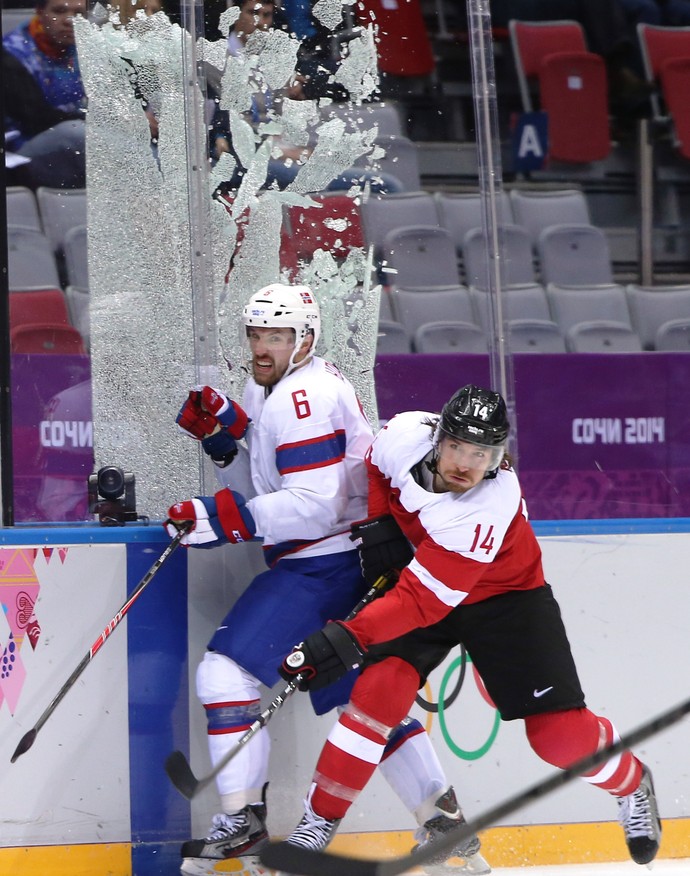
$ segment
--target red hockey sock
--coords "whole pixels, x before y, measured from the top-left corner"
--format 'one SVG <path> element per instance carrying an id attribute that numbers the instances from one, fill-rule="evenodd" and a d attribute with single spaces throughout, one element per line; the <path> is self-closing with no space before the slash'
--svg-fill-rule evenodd
<path id="1" fill-rule="evenodd" d="M 525 719 L 527 738 L 535 753 L 545 761 L 557 767 L 564 769 L 581 759 L 594 754 L 619 738 L 612 723 L 606 718 L 597 716 L 586 708 L 581 708 L 530 716 Z M 624 751 L 583 776 L 585 780 L 616 796 L 624 796 L 633 792 L 639 785 L 642 767 L 640 761 L 629 751 Z"/>
<path id="2" fill-rule="evenodd" d="M 419 683 L 419 676 L 409 664 L 397 658 L 390 658 L 367 668 L 355 684 L 350 702 L 331 731 L 319 758 L 314 777 L 316 787 L 311 799 L 311 806 L 317 814 L 328 819 L 342 818 L 370 778 L 381 759 L 389 734 L 407 713 L 413 702 Z"/>

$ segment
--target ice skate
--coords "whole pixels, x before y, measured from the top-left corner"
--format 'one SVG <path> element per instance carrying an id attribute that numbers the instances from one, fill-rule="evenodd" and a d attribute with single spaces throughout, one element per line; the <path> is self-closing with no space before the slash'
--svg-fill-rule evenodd
<path id="1" fill-rule="evenodd" d="M 264 866 L 256 855 L 248 855 L 217 860 L 196 858 L 186 858 L 181 869 L 182 874 L 197 876 L 275 876 L 274 871 Z M 186 864 L 188 869 L 184 869 Z"/>
<path id="2" fill-rule="evenodd" d="M 638 864 L 650 864 L 658 853 L 662 830 L 651 773 L 647 766 L 643 766 L 642 778 L 639 788 L 631 794 L 618 799 L 619 812 L 618 819 L 623 827 L 627 844 L 631 858 Z"/>
<path id="3" fill-rule="evenodd" d="M 254 857 L 268 841 L 268 832 L 266 826 L 266 807 L 264 803 L 249 805 L 233 815 L 222 813 L 214 816 L 212 829 L 208 836 L 203 839 L 186 841 L 182 846 L 181 851 L 182 858 L 181 873 L 185 876 L 207 876 L 218 873 L 233 872 L 240 876 L 258 876 L 267 871 L 258 864 L 258 858 Z M 240 868 L 230 869 L 226 866 L 219 866 L 219 862 L 237 858 Z"/>
<path id="4" fill-rule="evenodd" d="M 300 822 L 290 835 L 285 838 L 285 843 L 315 851 L 321 851 L 326 848 L 335 834 L 340 823 L 340 819 L 328 820 L 316 814 L 311 807 L 311 793 L 304 802 L 305 813 Z"/>
<path id="5" fill-rule="evenodd" d="M 491 867 L 481 854 L 481 843 L 478 836 L 474 835 L 459 843 L 449 851 L 443 852 L 423 866 L 424 871 L 431 876 L 458 876 L 458 874 L 472 874 L 472 876 L 491 873 Z M 466 822 L 453 788 L 451 786 L 435 803 L 438 814 L 427 820 L 415 834 L 418 843 L 413 849 L 422 848 Z"/>
<path id="6" fill-rule="evenodd" d="M 283 840 L 286 844 L 297 846 L 314 851 L 323 851 L 333 838 L 340 823 L 340 819 L 329 820 L 317 815 L 310 806 L 311 792 L 304 802 L 305 813 L 296 828 Z M 291 876 L 291 874 L 277 869 L 274 876 Z"/>

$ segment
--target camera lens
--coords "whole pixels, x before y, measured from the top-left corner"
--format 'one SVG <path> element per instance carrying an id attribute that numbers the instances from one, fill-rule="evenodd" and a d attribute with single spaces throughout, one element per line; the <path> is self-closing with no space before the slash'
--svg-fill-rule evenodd
<path id="1" fill-rule="evenodd" d="M 99 493 L 106 499 L 111 501 L 116 500 L 122 496 L 124 492 L 124 473 L 118 466 L 108 466 L 99 470 L 98 475 L 98 485 Z"/>

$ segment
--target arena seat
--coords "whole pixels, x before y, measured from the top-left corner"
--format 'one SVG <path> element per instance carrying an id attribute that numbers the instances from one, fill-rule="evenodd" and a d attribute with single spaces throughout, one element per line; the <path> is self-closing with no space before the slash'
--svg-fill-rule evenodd
<path id="1" fill-rule="evenodd" d="M 488 346 L 486 337 L 480 327 L 472 323 L 445 321 L 436 321 L 422 324 L 414 334 L 414 347 L 416 352 L 423 353 L 474 353 L 483 354 L 488 352 Z"/>
<path id="2" fill-rule="evenodd" d="M 522 21 L 513 19 L 509 23 L 510 37 L 520 89 L 523 110 L 528 113 L 535 109 L 533 94 L 538 95 L 538 107 L 547 114 L 548 122 L 549 159 L 575 164 L 587 164 L 605 159 L 611 151 L 608 110 L 607 74 L 603 58 L 588 51 L 583 28 L 579 22 L 570 20 L 538 21 Z"/>
<path id="3" fill-rule="evenodd" d="M 11 353 L 16 354 L 85 354 L 86 350 L 81 335 L 77 329 L 68 325 L 44 323 L 46 324 L 34 323 L 19 326 L 11 330 L 10 335 Z"/>

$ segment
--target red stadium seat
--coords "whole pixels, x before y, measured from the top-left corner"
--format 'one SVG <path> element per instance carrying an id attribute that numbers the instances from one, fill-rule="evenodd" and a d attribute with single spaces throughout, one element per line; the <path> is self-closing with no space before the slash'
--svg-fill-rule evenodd
<path id="1" fill-rule="evenodd" d="M 61 324 L 39 323 L 19 325 L 10 331 L 11 352 L 15 354 L 85 354 L 86 352 L 82 337 L 78 330 L 68 325 Z"/>
<path id="2" fill-rule="evenodd" d="M 509 27 L 523 107 L 526 112 L 533 111 L 533 91 L 538 83 L 539 107 L 548 117 L 549 159 L 571 163 L 588 163 L 605 159 L 611 151 L 608 109 L 608 92 L 606 68 L 602 58 L 587 51 L 583 27 L 575 21 L 530 22 L 511 20 Z"/>
<path id="3" fill-rule="evenodd" d="M 650 84 L 659 86 L 661 82 L 661 71 L 663 65 L 674 59 L 681 58 L 690 58 L 690 27 L 670 26 L 660 26 L 640 23 L 637 28 L 646 79 Z M 658 92 L 650 96 L 655 118 L 662 118 L 664 114 Z"/>
<path id="4" fill-rule="evenodd" d="M 377 30 L 376 41 L 379 69 L 382 73 L 402 77 L 419 77 L 431 75 L 435 68 L 433 52 L 423 15 L 420 0 L 400 0 L 396 3 L 389 0 L 362 0 L 354 6 L 360 24 L 368 25 L 373 22 Z"/>
<path id="5" fill-rule="evenodd" d="M 607 77 L 605 63 L 600 56 L 586 52 L 563 52 L 546 55 L 540 68 L 539 79 L 542 109 L 547 113 L 549 126 L 549 157 L 555 160 L 574 163 L 585 163 L 603 160 L 609 155 L 611 148 L 609 126 Z"/>
<path id="6" fill-rule="evenodd" d="M 48 323 L 69 325 L 70 319 L 65 296 L 61 289 L 27 289 L 10 292 L 10 325 L 12 329 L 21 325 L 32 324 L 43 324 Z"/>
<path id="7" fill-rule="evenodd" d="M 683 157 L 690 158 L 690 107 L 688 103 L 688 94 L 690 90 L 690 57 L 684 58 L 672 58 L 662 63 L 660 70 L 660 77 L 664 101 L 669 114 L 673 122 L 676 148 Z"/>
<path id="8" fill-rule="evenodd" d="M 337 193 L 323 193 L 312 197 L 318 206 L 303 207 L 293 206 L 288 209 L 288 232 L 292 239 L 292 249 L 300 257 L 311 257 L 317 248 L 329 251 L 337 259 L 344 259 L 352 248 L 365 246 L 360 210 L 354 200 L 346 195 Z"/>
<path id="9" fill-rule="evenodd" d="M 525 111 L 533 110 L 531 90 L 537 83 L 542 63 L 546 55 L 562 52 L 587 52 L 583 27 L 578 22 L 569 20 L 559 20 L 544 22 L 537 22 L 510 20 L 509 25 L 510 39 L 519 82 L 522 104 Z"/>

